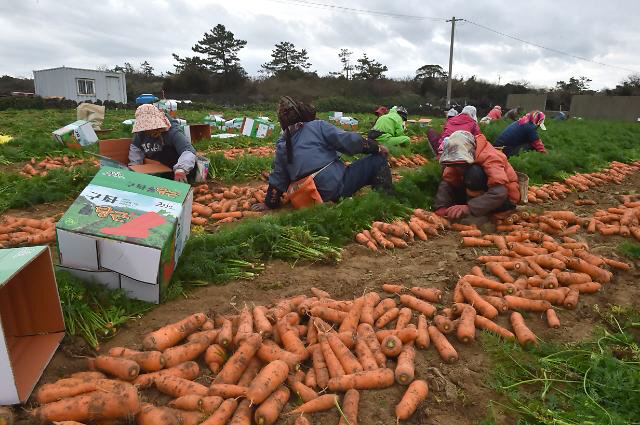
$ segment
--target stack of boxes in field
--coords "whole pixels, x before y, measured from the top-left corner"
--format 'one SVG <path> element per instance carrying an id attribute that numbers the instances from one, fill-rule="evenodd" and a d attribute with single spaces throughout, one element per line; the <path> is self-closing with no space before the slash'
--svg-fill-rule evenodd
<path id="1" fill-rule="evenodd" d="M 329 121 L 338 122 L 339 122 L 343 115 L 343 112 L 334 111 L 330 111 L 328 116 L 329 120 Z"/>
<path id="2" fill-rule="evenodd" d="M 245 136 L 252 137 L 260 138 L 264 138 L 271 135 L 276 126 L 266 117 L 252 118 L 244 117 L 240 133 Z"/>
<path id="3" fill-rule="evenodd" d="M 226 122 L 222 114 L 211 113 L 204 117 L 203 122 L 214 128 L 218 131 L 225 131 L 227 130 L 226 126 Z"/>
<path id="4" fill-rule="evenodd" d="M 153 103 L 154 106 L 163 111 L 168 115 L 173 118 L 177 118 L 177 100 L 172 100 L 164 99 L 157 102 Z"/>
<path id="5" fill-rule="evenodd" d="M 155 303 L 161 302 L 179 258 L 190 233 L 191 211 L 193 192 L 189 185 L 157 177 L 109 167 L 100 169 L 94 178 L 74 202 L 57 224 L 56 232 L 60 266 L 81 279 L 94 281 L 113 289 L 122 289 L 129 297 Z"/>
<path id="6" fill-rule="evenodd" d="M 354 119 L 353 117 L 343 116 L 342 116 L 339 121 L 340 125 L 343 129 L 351 131 L 356 130 L 357 130 L 358 126 L 358 120 Z"/>
<path id="7" fill-rule="evenodd" d="M 53 140 L 58 142 L 69 148 L 76 149 L 81 149 L 86 146 L 92 145 L 98 141 L 98 138 L 90 122 L 85 120 L 78 120 L 52 132 L 52 136 Z"/>
<path id="8" fill-rule="evenodd" d="M 418 120 L 415 120 L 411 119 L 406 121 L 407 125 L 410 126 L 418 126 L 422 128 L 425 128 L 431 125 L 431 121 L 433 121 L 429 118 L 422 118 Z"/>

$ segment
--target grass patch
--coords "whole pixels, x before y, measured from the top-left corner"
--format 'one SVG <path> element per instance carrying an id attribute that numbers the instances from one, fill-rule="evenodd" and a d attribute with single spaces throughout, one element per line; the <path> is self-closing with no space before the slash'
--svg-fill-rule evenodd
<path id="1" fill-rule="evenodd" d="M 622 255 L 630 259 L 635 261 L 640 260 L 640 243 L 628 241 L 623 241 L 618 247 L 617 251 Z"/>
<path id="2" fill-rule="evenodd" d="M 224 183 L 239 183 L 259 179 L 263 171 L 270 171 L 272 166 L 273 158 L 267 157 L 259 157 L 252 155 L 242 155 L 239 159 L 231 160 L 226 159 L 222 153 L 218 153 L 207 156 L 210 162 L 210 178 L 221 181 Z"/>
<path id="3" fill-rule="evenodd" d="M 603 314 L 608 329 L 597 329 L 594 340 L 561 345 L 543 343 L 531 352 L 523 351 L 518 345 L 505 343 L 486 334 L 482 342 L 494 358 L 493 387 L 507 397 L 509 404 L 493 403 L 520 415 L 519 424 L 638 424 L 640 419 L 640 349 L 631 329 L 637 325 L 637 313 L 614 307 L 611 313 Z"/>

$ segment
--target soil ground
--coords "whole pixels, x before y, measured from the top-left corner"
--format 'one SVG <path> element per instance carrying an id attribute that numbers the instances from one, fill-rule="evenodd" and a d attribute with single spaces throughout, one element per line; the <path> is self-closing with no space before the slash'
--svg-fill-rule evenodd
<path id="1" fill-rule="evenodd" d="M 115 337 L 104 344 L 100 351 L 105 352 L 112 346 L 140 347 L 142 335 L 197 311 L 209 312 L 214 311 L 231 314 L 246 303 L 268 305 L 288 296 L 307 294 L 312 286 L 326 290 L 336 299 L 350 299 L 360 295 L 366 290 L 380 290 L 381 283 L 398 283 L 408 286 L 438 287 L 445 291 L 443 307 L 451 303 L 452 290 L 459 276 L 469 272 L 477 255 L 495 252 L 489 249 L 460 248 L 456 232 L 448 232 L 444 236 L 410 245 L 407 249 L 375 254 L 356 244 L 345 247 L 342 261 L 337 265 L 299 264 L 294 267 L 290 264 L 278 261 L 269 262 L 261 275 L 252 281 L 234 281 L 224 286 L 205 287 L 190 292 L 187 297 L 161 305 L 141 318 L 125 325 Z M 442 363 L 435 349 L 417 350 L 416 378 L 428 380 L 430 391 L 429 398 L 406 424 L 454 425 L 475 424 L 485 418 L 489 400 L 501 401 L 501 396 L 490 389 L 492 361 L 479 342 L 465 346 L 451 338 L 461 360 L 452 365 Z M 605 310 L 609 304 L 640 309 L 640 288 L 636 283 L 640 275 L 637 264 L 630 272 L 616 272 L 614 280 L 598 294 L 581 296 L 578 309 L 557 311 L 563 327 L 557 330 L 547 328 L 544 318 L 536 314 L 527 314 L 525 318 L 533 331 L 544 341 L 571 342 L 589 338 L 599 320 L 594 311 L 594 304 Z M 576 207 L 572 202 L 579 196 L 574 193 L 565 200 L 539 206 L 524 207 L 530 210 L 572 210 L 583 216 L 591 215 L 597 208 L 605 209 L 619 204 L 616 194 L 635 193 L 640 185 L 640 175 L 629 177 L 622 185 L 614 185 L 581 193 L 580 197 L 592 199 L 598 202 L 597 206 Z M 394 408 L 406 388 L 395 385 L 388 389 L 376 391 L 361 391 L 358 423 L 370 425 L 395 424 Z M 82 357 L 88 353 L 78 341 L 65 340 L 47 368 L 39 384 L 53 381 L 85 368 Z M 615 249 L 624 238 L 591 235 L 581 232 L 575 237 L 588 243 L 594 253 L 617 259 Z M 338 424 L 338 414 L 333 412 L 310 415 L 313 424 Z M 143 392 L 144 400 L 165 402 L 169 399 L 151 390 Z M 505 414 L 497 419 L 504 424 L 515 424 L 517 419 Z M 277 425 L 292 425 L 295 418 L 282 418 Z M 33 422 L 22 412 L 17 423 L 24 424 Z M 508 317 L 500 316 L 497 322 L 508 327 Z M 204 385 L 210 381 L 211 375 L 199 379 Z"/>

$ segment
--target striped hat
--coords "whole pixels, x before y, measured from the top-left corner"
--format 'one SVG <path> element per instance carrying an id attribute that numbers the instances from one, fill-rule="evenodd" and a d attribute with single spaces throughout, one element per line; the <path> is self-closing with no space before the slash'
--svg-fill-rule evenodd
<path id="1" fill-rule="evenodd" d="M 518 122 L 522 125 L 531 122 L 535 125 L 539 127 L 543 130 L 547 130 L 544 124 L 545 118 L 545 113 L 538 111 L 532 111 L 521 118 Z"/>

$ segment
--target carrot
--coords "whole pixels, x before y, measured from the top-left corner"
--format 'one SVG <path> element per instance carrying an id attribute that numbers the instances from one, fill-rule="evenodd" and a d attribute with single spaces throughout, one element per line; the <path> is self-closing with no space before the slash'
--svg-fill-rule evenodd
<path id="1" fill-rule="evenodd" d="M 313 287 L 309 289 L 311 290 L 310 291 L 315 297 L 320 298 L 331 298 L 330 294 L 327 292 L 323 290 Z"/>
<path id="2" fill-rule="evenodd" d="M 432 317 L 436 312 L 436 308 L 428 302 L 424 301 L 410 295 L 401 295 L 400 298 L 401 303 L 418 312 L 424 314 L 428 317 Z"/>
<path id="3" fill-rule="evenodd" d="M 373 370 L 378 369 L 378 365 L 372 351 L 363 337 L 360 336 L 356 338 L 355 349 L 356 354 L 358 359 L 364 370 Z"/>
<path id="4" fill-rule="evenodd" d="M 152 404 L 144 403 L 136 417 L 136 423 L 140 425 L 172 425 L 180 423 L 175 410 L 167 407 L 158 407 Z"/>
<path id="5" fill-rule="evenodd" d="M 363 367 L 358 361 L 355 355 L 349 350 L 335 333 L 329 333 L 325 335 L 332 350 L 342 366 L 346 374 L 351 374 L 362 371 Z"/>
<path id="6" fill-rule="evenodd" d="M 460 236 L 467 237 L 478 237 L 482 236 L 482 231 L 478 229 L 474 229 L 470 230 L 463 230 L 459 232 L 460 234 Z"/>
<path id="7" fill-rule="evenodd" d="M 307 386 L 303 383 L 299 381 L 296 381 L 291 384 L 291 388 L 299 397 L 303 402 L 306 402 L 314 399 L 318 397 L 318 394 L 312 389 Z"/>
<path id="8" fill-rule="evenodd" d="M 108 386 L 116 382 L 102 378 L 90 378 L 64 378 L 52 383 L 42 385 L 36 393 L 36 400 L 41 404 L 45 404 L 66 398 L 75 396 L 97 390 Z"/>
<path id="9" fill-rule="evenodd" d="M 430 339 L 440 356 L 444 361 L 448 363 L 452 363 L 458 360 L 458 355 L 455 349 L 449 342 L 445 336 L 434 326 L 429 326 L 428 329 Z"/>
<path id="10" fill-rule="evenodd" d="M 101 372 L 97 371 L 83 371 L 81 372 L 77 372 L 70 375 L 70 378 L 77 378 L 82 380 L 101 379 L 105 379 L 106 375 Z M 44 404 L 44 401 L 39 403 Z"/>
<path id="11" fill-rule="evenodd" d="M 290 411 L 287 415 L 294 415 L 306 413 L 315 413 L 328 410 L 336 406 L 338 402 L 338 396 L 335 394 L 326 394 L 307 402 Z"/>
<path id="12" fill-rule="evenodd" d="M 240 218 L 243 216 L 243 212 L 239 211 L 228 211 L 230 212 L 211 213 L 209 217 L 213 220 L 219 220 L 231 218 Z"/>
<path id="13" fill-rule="evenodd" d="M 167 406 L 178 409 L 191 411 L 200 410 L 202 406 L 202 402 L 203 396 L 195 394 L 191 394 L 187 395 L 181 396 L 169 402 Z"/>
<path id="14" fill-rule="evenodd" d="M 328 341 L 327 334 L 325 333 L 319 333 L 319 341 L 323 356 L 330 376 L 333 377 L 341 376 L 346 374 L 344 369 L 341 363 L 332 349 Z"/>
<path id="15" fill-rule="evenodd" d="M 262 338 L 257 334 L 253 334 L 242 342 L 240 346 L 225 364 L 214 380 L 215 383 L 233 384 L 237 382 L 246 368 L 249 362 L 261 346 Z"/>
<path id="16" fill-rule="evenodd" d="M 253 317 L 250 309 L 246 305 L 241 309 L 240 314 L 237 331 L 233 340 L 234 346 L 239 346 L 239 344 L 253 333 Z"/>
<path id="17" fill-rule="evenodd" d="M 253 356 L 247 367 L 238 381 L 236 385 L 248 387 L 253 380 L 257 375 L 263 366 L 262 362 L 257 356 Z"/>
<path id="18" fill-rule="evenodd" d="M 631 269 L 631 265 L 630 264 L 615 260 L 607 258 L 603 258 L 604 262 L 611 267 L 621 270 L 625 271 L 629 271 Z"/>
<path id="19" fill-rule="evenodd" d="M 462 278 L 467 282 L 473 287 L 484 288 L 506 293 L 510 293 L 510 287 L 501 282 L 499 282 L 486 278 L 473 275 L 466 275 Z"/>
<path id="20" fill-rule="evenodd" d="M 521 290 L 517 292 L 516 296 L 533 300 L 545 300 L 555 305 L 562 305 L 568 291 L 568 288 L 559 288 L 557 289 L 541 289 Z"/>
<path id="21" fill-rule="evenodd" d="M 313 369 L 315 373 L 317 383 L 319 387 L 323 389 L 327 387 L 329 378 L 329 372 L 326 363 L 324 359 L 322 348 L 319 346 L 312 351 L 312 359 Z"/>
<path id="22" fill-rule="evenodd" d="M 400 310 L 396 323 L 396 330 L 399 330 L 404 328 L 408 325 L 411 320 L 412 316 L 412 310 L 406 307 L 401 309 Z"/>
<path id="23" fill-rule="evenodd" d="M 241 386 L 233 384 L 217 384 L 213 383 L 209 388 L 208 393 L 211 396 L 215 396 L 220 397 L 224 399 L 242 397 L 246 397 L 248 389 L 246 386 Z"/>
<path id="24" fill-rule="evenodd" d="M 535 300 L 514 296 L 508 295 L 504 297 L 507 304 L 511 310 L 531 311 L 543 312 L 551 308 L 549 301 L 543 300 Z"/>
<path id="25" fill-rule="evenodd" d="M 531 344 L 536 345 L 537 341 L 535 334 L 526 326 L 524 319 L 521 314 L 517 312 L 513 312 L 510 318 L 511 324 L 517 339 L 520 345 L 524 347 Z"/>
<path id="26" fill-rule="evenodd" d="M 322 319 L 336 323 L 341 323 L 346 317 L 347 313 L 340 311 L 327 307 L 317 306 L 313 306 L 310 311 L 311 316 L 322 318 Z"/>
<path id="27" fill-rule="evenodd" d="M 217 343 L 225 348 L 230 347 L 232 340 L 233 335 L 232 328 L 233 326 L 231 321 L 221 316 L 220 320 L 222 321 L 222 326 L 218 334 Z"/>
<path id="28" fill-rule="evenodd" d="M 395 378 L 398 383 L 402 385 L 407 385 L 414 379 L 415 373 L 415 367 L 414 362 L 416 353 L 412 343 L 403 345 L 402 350 L 398 357 L 397 364 L 395 371 Z"/>
<path id="29" fill-rule="evenodd" d="M 118 357 L 104 356 L 102 355 L 97 357 L 90 362 L 92 366 L 101 371 L 117 377 L 118 378 L 127 381 L 134 380 L 138 375 L 141 367 L 135 361 L 124 358 Z"/>
<path id="30" fill-rule="evenodd" d="M 208 222 L 207 218 L 201 217 L 195 217 L 195 216 L 191 218 L 191 223 L 197 225 L 203 226 L 207 224 Z"/>
<path id="31" fill-rule="evenodd" d="M 347 390 L 343 399 L 343 405 L 342 409 L 345 417 L 341 417 L 338 425 L 357 425 L 358 409 L 360 395 L 358 391 L 354 389 Z"/>
<path id="32" fill-rule="evenodd" d="M 568 286 L 572 290 L 578 291 L 580 293 L 595 293 L 601 290 L 602 286 L 600 283 L 596 282 L 585 282 L 587 283 L 576 284 L 572 284 Z"/>
<path id="33" fill-rule="evenodd" d="M 57 421 L 78 421 L 85 422 L 91 420 L 112 419 L 125 418 L 131 415 L 135 415 L 140 409 L 140 402 L 137 390 L 133 385 L 123 382 L 117 382 L 110 385 L 107 391 L 93 391 L 89 393 L 66 398 L 59 401 L 49 403 L 33 410 L 32 415 L 42 422 Z"/>
<path id="34" fill-rule="evenodd" d="M 166 326 L 156 331 L 146 335 L 142 340 L 142 344 L 145 350 L 153 350 L 162 351 L 176 344 L 203 325 L 207 318 L 204 313 L 197 313 L 187 317 L 180 321 Z"/>
<path id="35" fill-rule="evenodd" d="M 208 388 L 195 382 L 175 376 L 167 375 L 155 380 L 155 385 L 158 390 L 159 391 L 177 398 L 184 395 L 195 394 L 205 396 L 209 394 Z"/>
<path id="36" fill-rule="evenodd" d="M 228 423 L 230 425 L 251 425 L 252 421 L 252 408 L 249 400 L 244 399 L 240 402 L 237 407 L 233 415 Z"/>
<path id="37" fill-rule="evenodd" d="M 570 309 L 574 309 L 577 305 L 579 297 L 579 291 L 575 289 L 571 289 L 567 294 L 563 303 L 564 307 Z"/>
<path id="38" fill-rule="evenodd" d="M 375 242 L 380 246 L 386 249 L 390 249 L 394 248 L 395 245 L 387 239 L 387 238 L 383 232 L 376 228 L 371 228 L 370 233 Z"/>
<path id="39" fill-rule="evenodd" d="M 305 385 L 311 388 L 315 388 L 318 387 L 315 371 L 315 370 L 312 366 L 307 372 L 305 375 L 304 381 L 303 381 Z"/>
<path id="40" fill-rule="evenodd" d="M 494 262 L 489 262 L 485 264 L 488 270 L 493 274 L 506 283 L 513 283 L 514 279 L 500 263 Z"/>
<path id="41" fill-rule="evenodd" d="M 399 355 L 402 349 L 402 342 L 397 336 L 393 335 L 387 335 L 381 343 L 381 349 L 383 354 L 388 357 L 395 357 Z"/>
<path id="42" fill-rule="evenodd" d="M 285 362 L 278 360 L 270 363 L 263 368 L 252 382 L 247 391 L 246 398 L 253 404 L 260 404 L 270 396 L 276 389 L 279 386 L 285 381 L 289 372 L 289 367 Z"/>
<path id="43" fill-rule="evenodd" d="M 253 311 L 254 329 L 264 338 L 271 338 L 273 331 L 272 326 L 266 316 L 266 308 L 263 306 L 254 306 Z"/>
<path id="44" fill-rule="evenodd" d="M 380 301 L 380 297 L 377 293 L 373 292 L 368 293 L 363 296 L 365 300 L 363 304 L 360 316 L 360 323 L 366 323 L 370 325 L 374 325 L 374 306 Z"/>
<path id="45" fill-rule="evenodd" d="M 211 344 L 206 350 L 204 358 L 205 362 L 214 373 L 218 372 L 226 360 L 227 357 L 224 348 L 217 344 Z"/>
<path id="46" fill-rule="evenodd" d="M 373 316 L 374 320 L 376 320 L 385 313 L 389 310 L 390 310 L 396 307 L 396 303 L 394 299 L 390 298 L 386 298 L 382 300 L 375 306 Z"/>
<path id="47" fill-rule="evenodd" d="M 481 297 L 495 308 L 497 309 L 499 313 L 502 313 L 507 311 L 508 310 L 508 306 L 504 299 L 505 298 L 495 296 L 483 295 Z"/>
<path id="48" fill-rule="evenodd" d="M 282 349 L 279 345 L 272 340 L 264 340 L 255 355 L 257 357 L 264 362 L 267 363 L 277 360 L 281 360 L 288 364 L 289 368 L 292 370 L 296 370 L 302 360 L 301 356 Z"/>
<path id="49" fill-rule="evenodd" d="M 142 370 L 149 372 L 157 371 L 167 367 L 165 358 L 161 352 L 157 351 L 153 351 L 141 352 L 122 347 L 114 347 L 109 350 L 108 355 L 114 357 L 123 357 L 136 362 Z"/>
<path id="50" fill-rule="evenodd" d="M 546 312 L 546 316 L 547 322 L 549 327 L 557 329 L 560 327 L 560 322 L 554 309 L 548 309 Z"/>
<path id="51" fill-rule="evenodd" d="M 436 288 L 432 288 L 412 287 L 410 290 L 414 295 L 424 300 L 431 302 L 442 302 L 442 291 Z"/>
<path id="52" fill-rule="evenodd" d="M 490 304 L 481 297 L 473 288 L 469 283 L 464 280 L 459 284 L 463 295 L 466 300 L 475 308 L 478 313 L 490 319 L 495 318 L 498 314 L 497 309 Z"/>
<path id="53" fill-rule="evenodd" d="M 235 398 L 230 398 L 223 401 L 217 409 L 203 422 L 199 425 L 225 425 L 234 413 L 238 406 L 238 402 Z"/>
<path id="54" fill-rule="evenodd" d="M 415 343 L 419 348 L 424 349 L 428 348 L 430 342 L 429 338 L 427 320 L 425 315 L 422 314 L 418 316 L 418 321 L 417 332 L 418 334 Z"/>
<path id="55" fill-rule="evenodd" d="M 493 243 L 490 241 L 484 239 L 480 239 L 475 237 L 463 237 L 461 241 L 461 245 L 465 247 L 487 247 L 492 245 Z"/>
<path id="56" fill-rule="evenodd" d="M 509 262 L 513 260 L 513 258 L 509 256 L 500 255 L 496 256 L 497 255 L 492 255 L 490 256 L 481 256 L 477 257 L 477 260 L 483 263 L 494 262 Z"/>
<path id="57" fill-rule="evenodd" d="M 409 385 L 400 402 L 396 405 L 395 412 L 397 420 L 406 420 L 410 418 L 416 410 L 419 404 L 423 402 L 428 397 L 428 385 L 426 381 L 422 380 L 415 380 Z"/>
<path id="58" fill-rule="evenodd" d="M 398 317 L 400 310 L 396 307 L 395 307 L 388 310 L 383 314 L 376 320 L 375 325 L 378 328 L 382 328 L 392 321 L 396 319 Z"/>
<path id="59" fill-rule="evenodd" d="M 358 336 L 364 339 L 372 352 L 378 366 L 382 368 L 386 366 L 386 357 L 382 351 L 380 344 L 377 338 L 372 326 L 365 323 L 361 323 L 358 327 L 357 332 Z"/>
<path id="60" fill-rule="evenodd" d="M 451 320 L 446 317 L 442 315 L 436 315 L 433 320 L 434 324 L 441 333 L 446 334 L 450 333 L 454 330 L 453 327 Z"/>
<path id="61" fill-rule="evenodd" d="M 409 220 L 408 225 L 411 230 L 420 240 L 424 241 L 428 240 L 428 236 L 427 235 L 419 224 L 414 220 Z"/>
<path id="62" fill-rule="evenodd" d="M 150 373 L 139 375 L 132 383 L 138 388 L 146 389 L 155 384 L 156 380 L 160 379 L 165 376 L 175 376 L 190 380 L 194 379 L 199 375 L 200 371 L 198 364 L 192 361 L 188 361 L 174 367 Z"/>
<path id="63" fill-rule="evenodd" d="M 612 277 L 612 273 L 596 266 L 590 264 L 583 260 L 575 258 L 567 258 L 566 265 L 570 268 L 579 272 L 588 274 L 594 281 L 598 281 L 602 283 L 609 283 Z"/>
<path id="64" fill-rule="evenodd" d="M 192 334 L 187 337 L 187 341 L 191 342 L 193 341 L 202 340 L 206 341 L 209 345 L 214 343 L 217 339 L 219 333 L 219 329 L 211 329 L 207 330 L 203 330 Z"/>
<path id="65" fill-rule="evenodd" d="M 394 372 L 390 369 L 386 368 L 382 368 L 371 371 L 365 371 L 330 379 L 328 387 L 330 391 L 341 392 L 350 389 L 364 390 L 367 389 L 382 389 L 387 388 L 393 385 L 395 378 Z"/>
<path id="66" fill-rule="evenodd" d="M 470 343 L 475 341 L 475 320 L 476 312 L 474 308 L 470 306 L 466 306 L 463 310 L 457 327 L 457 336 L 458 340 L 464 343 Z"/>
<path id="67" fill-rule="evenodd" d="M 189 360 L 194 360 L 207 350 L 209 345 L 208 341 L 200 339 L 202 340 L 193 341 L 177 346 L 171 347 L 164 351 L 163 355 L 165 359 L 167 367 L 172 367 Z"/>
<path id="68" fill-rule="evenodd" d="M 256 410 L 254 415 L 255 421 L 258 425 L 272 425 L 277 421 L 278 417 L 284 406 L 288 401 L 290 397 L 290 391 L 285 385 L 280 385 Z"/>
<path id="69" fill-rule="evenodd" d="M 352 307 L 343 320 L 340 325 L 338 332 L 350 332 L 355 334 L 360 318 L 361 314 L 365 301 L 364 297 L 361 297 L 355 300 Z"/>
<path id="70" fill-rule="evenodd" d="M 514 340 L 515 336 L 512 332 L 498 325 L 494 322 L 487 318 L 476 314 L 475 321 L 475 325 L 477 328 L 486 330 L 502 337 L 508 340 Z"/>
<path id="71" fill-rule="evenodd" d="M 414 324 L 409 324 L 408 326 L 402 329 L 398 330 L 381 330 L 376 332 L 376 337 L 380 343 L 388 336 L 391 335 L 398 337 L 403 344 L 415 341 L 418 335 L 417 329 Z"/>
<path id="72" fill-rule="evenodd" d="M 292 326 L 286 323 L 286 316 L 282 319 L 275 325 L 285 350 L 293 353 L 299 356 L 301 360 L 307 359 L 308 353 L 299 337 L 298 333 L 293 330 Z"/>
<path id="73" fill-rule="evenodd" d="M 396 294 L 400 294 L 405 291 L 406 291 L 406 287 L 402 285 L 392 284 L 383 284 L 382 287 L 383 291 L 389 293 Z"/>
<path id="74" fill-rule="evenodd" d="M 546 217 L 547 216 L 555 219 L 567 221 L 569 223 L 575 223 L 577 218 L 575 214 L 576 213 L 574 213 L 570 211 L 547 211 L 544 213 Z"/>
<path id="75" fill-rule="evenodd" d="M 585 273 L 558 272 L 560 273 L 556 273 L 556 277 L 559 283 L 563 285 L 567 285 L 584 283 L 592 281 L 591 276 Z"/>

